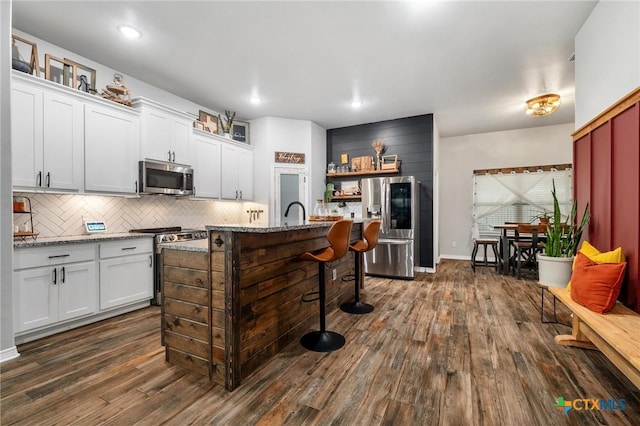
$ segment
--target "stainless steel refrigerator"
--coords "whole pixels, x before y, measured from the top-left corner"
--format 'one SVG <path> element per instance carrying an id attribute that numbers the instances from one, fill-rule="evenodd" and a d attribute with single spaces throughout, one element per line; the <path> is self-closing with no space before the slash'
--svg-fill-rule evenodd
<path id="1" fill-rule="evenodd" d="M 418 250 L 419 206 L 419 184 L 413 176 L 366 178 L 361 180 L 362 204 L 362 218 L 367 219 L 381 219 L 382 223 L 377 248 L 365 253 L 364 266 L 364 272 L 369 275 L 413 279 Z"/>

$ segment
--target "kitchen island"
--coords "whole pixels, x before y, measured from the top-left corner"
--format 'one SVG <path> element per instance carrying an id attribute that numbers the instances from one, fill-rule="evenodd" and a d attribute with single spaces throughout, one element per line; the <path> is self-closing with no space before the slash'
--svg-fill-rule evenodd
<path id="1" fill-rule="evenodd" d="M 307 223 L 276 226 L 242 225 L 207 225 L 208 242 L 174 243 L 163 248 L 163 340 L 165 344 L 167 361 L 209 376 L 212 380 L 223 384 L 227 390 L 233 390 L 249 375 L 291 342 L 299 339 L 305 332 L 318 328 L 319 305 L 317 301 L 310 303 L 302 303 L 302 295 L 318 290 L 318 263 L 298 260 L 301 253 L 323 249 L 328 246 L 326 235 L 333 222 L 311 222 Z M 354 254 L 349 252 L 343 258 L 327 265 L 326 312 L 334 311 L 341 303 L 353 300 L 353 282 L 341 280 L 354 272 Z M 352 242 L 362 237 L 362 222 L 354 222 L 351 234 Z"/>

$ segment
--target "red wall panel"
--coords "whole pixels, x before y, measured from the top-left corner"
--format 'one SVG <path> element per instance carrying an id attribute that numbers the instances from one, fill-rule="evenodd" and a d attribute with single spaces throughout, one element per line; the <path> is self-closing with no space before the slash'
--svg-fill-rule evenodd
<path id="1" fill-rule="evenodd" d="M 611 165 L 611 123 L 608 122 L 591 132 L 591 211 L 592 217 L 589 236 L 591 242 L 597 247 L 602 250 L 609 250 L 611 243 L 610 222 L 611 224 Z"/>
<path id="2" fill-rule="evenodd" d="M 590 223 L 588 238 L 600 251 L 611 250 L 619 246 L 623 249 L 628 263 L 626 277 L 619 300 L 640 314 L 640 87 L 615 104 L 574 133 L 574 196 L 578 201 L 581 212 L 587 199 L 590 203 L 592 218 Z"/>
<path id="3" fill-rule="evenodd" d="M 635 106 L 626 110 L 612 119 L 612 173 L 611 200 L 612 204 L 611 219 L 611 247 L 622 247 L 627 258 L 627 279 L 621 293 L 620 299 L 626 304 L 631 306 L 637 311 L 639 310 L 638 297 L 640 290 L 638 257 L 640 248 L 640 135 L 639 113 L 640 107 L 637 103 Z"/>
<path id="4" fill-rule="evenodd" d="M 573 161 L 574 177 L 574 197 L 578 202 L 578 212 L 584 211 L 584 207 L 587 202 L 591 203 L 591 136 L 588 134 L 574 142 Z M 588 239 L 591 232 L 592 223 L 590 223 L 588 230 L 583 236 L 584 239 Z"/>

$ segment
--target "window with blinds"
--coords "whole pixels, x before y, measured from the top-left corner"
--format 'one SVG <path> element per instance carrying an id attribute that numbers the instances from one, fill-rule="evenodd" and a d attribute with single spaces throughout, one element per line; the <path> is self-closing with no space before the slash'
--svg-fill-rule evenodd
<path id="1" fill-rule="evenodd" d="M 474 238 L 495 236 L 499 236 L 499 230 L 495 230 L 492 226 L 512 222 L 528 222 L 537 223 L 539 216 L 546 212 L 550 215 L 553 211 L 552 185 L 555 181 L 556 192 L 562 213 L 567 216 L 571 207 L 573 190 L 572 185 L 572 171 L 569 164 L 561 170 L 554 167 L 545 166 L 513 169 L 475 171 L 473 179 L 473 228 L 472 233 Z"/>

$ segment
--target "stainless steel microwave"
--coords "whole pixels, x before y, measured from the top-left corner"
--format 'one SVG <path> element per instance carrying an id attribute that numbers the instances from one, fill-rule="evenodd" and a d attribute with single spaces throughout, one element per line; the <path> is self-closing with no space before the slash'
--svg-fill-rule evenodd
<path id="1" fill-rule="evenodd" d="M 156 161 L 147 161 L 139 161 L 139 170 L 140 194 L 156 194 L 179 195 L 193 195 L 193 170 L 190 166 Z"/>

